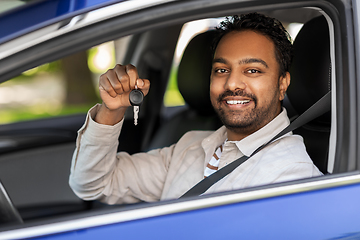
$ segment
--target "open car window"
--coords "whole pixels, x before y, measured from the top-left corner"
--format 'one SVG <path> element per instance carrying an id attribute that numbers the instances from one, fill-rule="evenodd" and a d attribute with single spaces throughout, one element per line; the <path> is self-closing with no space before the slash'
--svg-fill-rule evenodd
<path id="1" fill-rule="evenodd" d="M 108 42 L 74 54 L 52 62 L 46 63 L 37 67 L 27 70 L 20 75 L 0 85 L 1 124 L 7 124 L 30 120 L 81 113 L 86 113 L 90 107 L 99 102 L 99 98 L 97 89 L 99 76 L 111 67 L 115 65 L 116 57 L 120 63 L 123 57 L 121 49 L 126 49 L 128 43 L 131 36 L 119 40 Z M 115 44 L 117 49 L 120 49 L 119 56 L 115 56 Z"/>
<path id="2" fill-rule="evenodd" d="M 91 24 L 45 42 L 43 47 L 36 45 L 27 51 L 31 53 L 37 51 L 45 57 L 34 60 L 35 68 L 29 63 L 24 63 L 25 72 L 19 77 L 13 78 L 0 84 L 0 113 L 1 117 L 0 136 L 0 179 L 24 223 L 4 226 L 0 234 L 16 234 L 19 229 L 33 227 L 40 232 L 30 236 L 51 234 L 66 231 L 70 233 L 79 229 L 90 228 L 94 231 L 103 225 L 112 226 L 131 222 L 135 226 L 140 218 L 149 221 L 158 217 L 181 216 L 197 215 L 200 209 L 213 211 L 214 207 L 234 206 L 238 204 L 249 205 L 263 201 L 312 192 L 355 181 L 358 169 L 356 158 L 351 158 L 356 148 L 353 144 L 346 145 L 353 136 L 349 129 L 354 120 L 349 115 L 353 106 L 349 103 L 349 109 L 335 107 L 347 104 L 348 84 L 353 76 L 344 75 L 348 53 L 341 52 L 351 45 L 342 38 L 340 28 L 345 20 L 339 18 L 324 5 L 314 6 L 308 2 L 293 6 L 261 6 L 249 9 L 241 2 L 224 4 L 221 11 L 209 7 L 209 13 L 195 14 L 180 12 L 172 17 L 165 15 L 163 20 L 155 18 L 157 11 L 155 6 L 148 22 L 142 19 L 135 21 L 137 15 L 128 14 L 96 24 L 94 31 Z M 293 131 L 303 137 L 308 152 L 314 163 L 324 175 L 319 177 L 212 194 L 188 199 L 166 201 L 158 203 L 141 203 L 133 205 L 106 205 L 97 201 L 83 201 L 74 194 L 68 184 L 70 164 L 76 145 L 75 139 L 78 130 L 84 122 L 87 110 L 101 101 L 98 95 L 98 79 L 101 74 L 116 64 L 133 64 L 138 68 L 140 77 L 151 79 L 151 89 L 140 108 L 138 126 L 134 126 L 133 109 L 129 108 L 126 113 L 123 129 L 119 138 L 119 150 L 133 154 L 170 146 L 178 141 L 183 134 L 192 130 L 213 131 L 219 128 L 222 124 L 212 110 L 210 100 L 206 98 L 209 89 L 203 88 L 188 77 L 192 70 L 185 67 L 189 72 L 180 72 L 182 57 L 190 41 L 200 34 L 210 31 L 224 18 L 233 14 L 250 12 L 254 10 L 279 19 L 288 31 L 297 47 L 304 56 L 294 58 L 290 88 L 282 104 L 287 110 L 289 118 L 293 120 L 331 89 L 332 99 L 331 112 Z M 75 83 L 73 101 L 77 101 L 81 95 L 87 96 L 85 86 L 91 91 L 91 97 L 76 108 L 65 109 L 72 90 L 66 87 Z M 6 112 L 10 106 L 21 106 L 16 114 L 22 118 L 11 118 Z M 61 230 L 43 230 L 42 225 L 58 224 Z M 20 52 L 12 58 L 10 65 L 27 53 Z M 93 223 L 81 225 L 81 219 L 94 219 Z M 24 118 L 29 111 L 35 111 L 35 117 Z M 68 74 L 85 77 L 82 83 L 79 77 L 65 78 Z M 163 8 L 176 9 L 171 6 L 182 3 L 170 3 Z M 315 21 L 315 29 L 304 27 Z M 53 50 L 56 45 L 62 46 L 63 50 Z M 86 32 L 88 40 L 80 39 Z M 106 34 L 97 34 L 99 30 L 107 31 Z M 297 43 L 302 37 L 306 43 Z M 77 42 L 72 45 L 67 38 Z M 326 69 L 319 62 L 328 64 Z M 204 81 L 203 86 L 210 84 Z"/>

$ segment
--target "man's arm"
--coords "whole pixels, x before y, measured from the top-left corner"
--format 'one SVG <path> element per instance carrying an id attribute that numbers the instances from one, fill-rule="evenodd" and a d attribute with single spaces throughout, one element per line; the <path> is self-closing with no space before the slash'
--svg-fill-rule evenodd
<path id="1" fill-rule="evenodd" d="M 134 203 L 140 200 L 145 201 L 156 201 L 160 199 L 172 155 L 173 147 L 156 150 L 146 153 L 141 153 L 130 155 L 124 152 L 117 153 L 119 131 L 120 132 L 123 121 L 113 126 L 98 124 L 92 118 L 101 105 L 98 105 L 90 110 L 86 122 L 79 132 L 76 149 L 73 156 L 69 183 L 74 192 L 81 198 L 87 200 L 99 200 L 110 204 L 119 203 Z"/>
<path id="2" fill-rule="evenodd" d="M 109 70 L 100 77 L 99 85 L 100 95 L 103 101 L 103 105 L 98 105 L 89 112 L 86 122 L 79 132 L 76 149 L 73 157 L 70 178 L 70 184 L 76 194 L 80 197 L 89 200 L 98 199 L 109 203 L 126 202 L 135 202 L 139 199 L 150 201 L 158 200 L 160 196 L 163 182 L 166 176 L 168 162 L 171 157 L 172 148 L 162 150 L 148 154 L 138 154 L 134 157 L 126 153 L 117 153 L 118 139 L 123 121 L 122 122 L 126 108 L 130 106 L 129 98 L 129 94 L 135 87 L 135 82 L 144 95 L 148 93 L 150 82 L 145 79 L 139 79 L 136 68 L 131 65 L 122 66 L 118 65 L 113 69 Z M 150 178 L 155 171 L 158 176 L 154 182 Z"/>

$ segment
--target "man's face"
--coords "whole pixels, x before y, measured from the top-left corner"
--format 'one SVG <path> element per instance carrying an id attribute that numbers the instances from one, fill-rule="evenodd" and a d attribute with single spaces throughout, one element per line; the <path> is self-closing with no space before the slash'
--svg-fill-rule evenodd
<path id="1" fill-rule="evenodd" d="M 216 49 L 213 61 L 211 77 L 210 92 L 210 96 L 212 104 L 215 110 L 228 130 L 242 137 L 233 140 L 238 140 L 256 131 L 267 124 L 281 112 L 281 101 L 290 82 L 290 76 L 288 73 L 286 77 L 280 77 L 279 72 L 279 66 L 275 56 L 275 47 L 272 41 L 263 35 L 255 32 L 246 30 L 239 32 L 235 31 L 227 34 L 221 39 Z"/>

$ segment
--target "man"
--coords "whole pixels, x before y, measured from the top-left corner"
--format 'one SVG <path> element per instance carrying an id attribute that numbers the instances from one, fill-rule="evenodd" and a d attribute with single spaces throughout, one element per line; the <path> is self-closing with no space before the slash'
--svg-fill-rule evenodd
<path id="1" fill-rule="evenodd" d="M 287 34 L 280 22 L 256 13 L 225 20 L 218 29 L 219 35 L 215 45 L 210 87 L 210 99 L 224 126 L 214 132 L 208 131 L 194 131 L 186 133 L 176 144 L 166 148 L 130 155 L 124 152 L 116 153 L 119 136 L 125 111 L 129 106 L 129 93 L 136 85 L 146 96 L 150 87 L 150 82 L 146 79 L 140 79 L 134 66 L 130 65 L 123 66 L 118 65 L 100 77 L 99 85 L 100 93 L 103 103 L 90 110 L 85 125 L 80 129 L 71 169 L 70 184 L 76 194 L 86 200 L 98 199 L 111 204 L 118 203 L 131 203 L 139 201 L 154 201 L 179 197 L 204 178 L 231 162 L 244 155 L 249 156 L 261 145 L 267 142 L 290 123 L 285 109 L 280 106 L 290 82 L 291 45 Z M 316 176 L 322 175 L 320 171 L 315 167 L 307 154 L 301 137 L 288 133 L 259 152 L 242 164 L 231 173 L 208 189 L 205 193 L 210 193 Z"/>

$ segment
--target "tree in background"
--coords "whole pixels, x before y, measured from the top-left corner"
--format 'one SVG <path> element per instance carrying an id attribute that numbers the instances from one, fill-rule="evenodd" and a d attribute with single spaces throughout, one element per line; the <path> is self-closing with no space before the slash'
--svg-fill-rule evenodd
<path id="1" fill-rule="evenodd" d="M 69 56 L 62 59 L 61 62 L 64 78 L 66 85 L 66 90 L 65 105 L 87 105 L 95 103 L 99 100 L 95 90 L 92 79 L 92 74 L 88 66 L 88 57 L 87 52 L 83 51 Z"/>

